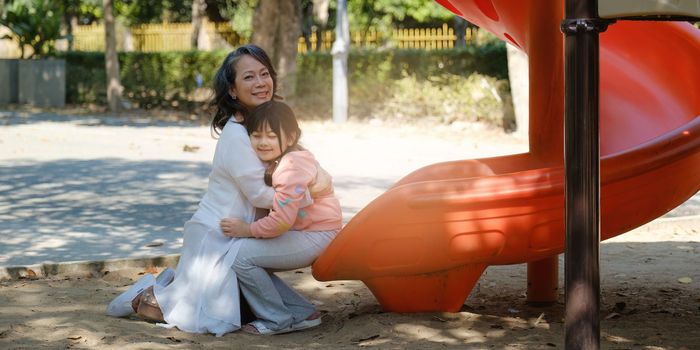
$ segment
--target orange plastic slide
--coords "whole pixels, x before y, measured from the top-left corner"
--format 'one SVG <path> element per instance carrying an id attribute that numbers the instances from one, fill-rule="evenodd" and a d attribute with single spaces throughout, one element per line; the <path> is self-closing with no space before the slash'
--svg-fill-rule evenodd
<path id="1" fill-rule="evenodd" d="M 558 27 L 564 16 L 563 0 L 437 0 L 445 7 L 525 51 L 529 57 L 530 91 L 529 152 L 510 156 L 439 163 L 418 170 L 408 175 L 358 213 L 313 265 L 313 275 L 320 281 L 349 279 L 362 280 L 374 294 L 385 310 L 399 312 L 458 311 L 486 266 L 544 261 L 564 252 L 563 96 L 563 36 Z M 700 30 L 685 23 L 619 21 L 600 35 L 601 230 L 602 240 L 616 236 L 657 218 L 694 195 L 700 187 Z"/>

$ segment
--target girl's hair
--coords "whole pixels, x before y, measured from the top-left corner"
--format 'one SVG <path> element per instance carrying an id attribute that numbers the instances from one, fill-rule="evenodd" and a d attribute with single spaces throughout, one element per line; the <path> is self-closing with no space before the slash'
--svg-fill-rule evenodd
<path id="1" fill-rule="evenodd" d="M 212 119 L 211 126 L 215 133 L 219 134 L 229 120 L 234 114 L 239 113 L 245 118 L 249 113 L 248 109 L 241 103 L 239 99 L 233 99 L 230 95 L 230 89 L 235 83 L 236 71 L 235 66 L 239 59 L 245 55 L 249 55 L 265 66 L 270 74 L 273 82 L 273 98 L 277 97 L 276 93 L 278 85 L 277 82 L 277 74 L 269 57 L 263 49 L 252 44 L 239 47 L 228 54 L 215 74 L 213 85 L 214 95 L 209 105 L 215 107 L 216 111 Z"/>
<path id="2" fill-rule="evenodd" d="M 283 152 L 277 159 L 273 160 L 266 170 L 264 177 L 264 181 L 268 186 L 272 186 L 272 174 L 275 171 L 280 159 L 289 151 L 299 148 L 298 143 L 301 136 L 301 131 L 294 113 L 290 107 L 282 102 L 273 100 L 264 103 L 255 108 L 245 120 L 245 125 L 249 135 L 256 131 L 261 131 L 268 124 L 270 128 L 277 136 L 280 148 Z M 293 143 L 285 149 L 282 142 L 282 132 L 288 138 L 293 137 Z"/>
<path id="3" fill-rule="evenodd" d="M 292 109 L 286 104 L 279 101 L 271 100 L 256 107 L 245 120 L 245 125 L 249 135 L 256 131 L 262 131 L 266 123 L 277 136 L 281 151 L 284 149 L 281 137 L 283 131 L 287 138 L 294 137 L 294 142 L 287 150 L 297 147 L 301 135 L 301 131 L 294 113 Z"/>

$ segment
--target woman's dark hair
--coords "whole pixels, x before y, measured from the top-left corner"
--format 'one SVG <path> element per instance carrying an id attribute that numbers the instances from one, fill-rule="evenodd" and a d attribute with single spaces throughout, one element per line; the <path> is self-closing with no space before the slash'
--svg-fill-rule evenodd
<path id="1" fill-rule="evenodd" d="M 277 85 L 277 74 L 269 57 L 263 49 L 255 45 L 249 44 L 240 47 L 228 54 L 214 76 L 213 88 L 214 92 L 214 97 L 209 104 L 217 109 L 211 121 L 212 128 L 216 134 L 219 134 L 229 120 L 234 114 L 239 113 L 245 117 L 249 114 L 248 109 L 241 103 L 239 99 L 233 99 L 230 95 L 230 89 L 235 83 L 236 72 L 235 66 L 239 59 L 245 55 L 249 55 L 265 66 L 270 74 L 273 81 L 273 98 L 276 97 Z"/>
<path id="2" fill-rule="evenodd" d="M 292 109 L 286 104 L 279 101 L 271 100 L 256 107 L 244 121 L 249 136 L 256 131 L 261 131 L 268 124 L 270 128 L 277 136 L 280 148 L 283 152 L 266 170 L 264 178 L 266 184 L 271 186 L 272 173 L 273 173 L 282 156 L 293 149 L 299 148 L 298 143 L 301 136 L 301 131 L 294 113 Z M 293 136 L 294 140 L 293 144 L 285 149 L 282 143 L 282 132 L 288 138 Z"/>

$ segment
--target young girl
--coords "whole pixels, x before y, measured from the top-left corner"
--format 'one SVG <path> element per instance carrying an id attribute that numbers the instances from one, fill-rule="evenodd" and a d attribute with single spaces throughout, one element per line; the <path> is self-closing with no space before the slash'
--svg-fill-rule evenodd
<path id="1" fill-rule="evenodd" d="M 318 163 L 310 152 L 297 144 L 301 133 L 293 111 L 285 104 L 277 101 L 269 101 L 258 106 L 245 121 L 253 148 L 259 158 L 268 165 L 264 180 L 275 189 L 273 207 L 268 215 L 250 224 L 241 219 L 224 219 L 221 223 L 222 232 L 228 236 L 245 238 L 233 264 L 233 268 L 237 274 L 241 291 L 248 301 L 257 320 L 244 326 L 243 331 L 256 334 L 277 334 L 318 326 L 321 322 L 320 315 L 309 301 L 294 291 L 271 271 L 291 270 L 310 266 L 332 240 L 342 226 L 342 216 L 339 203 L 330 186 L 325 193 L 315 195 L 313 203 L 302 208 L 305 203 L 305 194 L 316 176 Z"/>

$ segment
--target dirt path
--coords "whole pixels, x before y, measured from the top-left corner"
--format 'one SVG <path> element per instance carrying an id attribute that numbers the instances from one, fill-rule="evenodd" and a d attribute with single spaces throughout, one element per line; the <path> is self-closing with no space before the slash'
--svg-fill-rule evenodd
<path id="1" fill-rule="evenodd" d="M 318 305 L 324 313 L 323 326 L 309 331 L 273 337 L 256 337 L 236 332 L 220 338 L 168 330 L 134 319 L 117 319 L 104 316 L 104 306 L 146 271 L 128 268 L 90 276 L 63 276 L 0 282 L 0 349 L 231 349 L 327 349 L 331 348 L 436 349 L 455 347 L 474 349 L 563 349 L 563 300 L 549 307 L 539 308 L 525 304 L 525 269 L 523 265 L 490 267 L 481 279 L 479 289 L 458 313 L 397 314 L 383 312 L 363 283 L 353 281 L 315 282 L 307 268 L 281 275 Z M 127 205 L 136 218 L 140 208 L 127 200 L 143 193 L 147 183 L 181 199 L 165 206 L 179 213 L 176 217 L 162 217 L 165 246 L 178 250 L 179 220 L 184 221 L 203 190 L 214 143 L 208 136 L 208 128 L 164 123 L 156 125 L 140 119 L 4 114 L 0 131 L 0 179 L 10 184 L 0 186 L 0 191 L 9 196 L 0 197 L 1 237 L 5 248 L 18 242 L 22 233 L 30 243 L 44 240 L 31 235 L 48 226 L 56 236 L 65 232 L 65 239 L 100 238 L 100 230 L 93 237 L 85 220 L 72 219 L 59 212 L 76 201 L 90 205 L 73 207 L 78 219 L 86 210 L 98 206 L 109 219 L 111 205 Z M 674 220 L 674 216 L 700 215 L 698 195 L 664 219 L 603 243 L 601 250 L 602 319 L 602 349 L 700 349 L 700 218 Z M 350 123 L 342 126 L 317 122 L 304 122 L 304 141 L 334 176 L 346 219 L 402 176 L 416 168 L 439 161 L 506 154 L 525 150 L 522 141 L 483 126 L 393 125 L 377 121 L 369 123 Z M 130 193 L 113 194 L 115 202 L 100 202 L 88 191 L 50 192 L 61 172 L 51 171 L 47 179 L 36 178 L 36 195 L 30 193 L 20 208 L 12 196 L 27 188 L 10 189 L 1 186 L 16 186 L 20 169 L 62 164 L 81 165 L 86 177 L 105 164 L 104 175 L 132 173 Z M 51 241 L 53 245 L 25 244 L 36 258 L 61 249 L 59 241 Z M 140 179 L 140 171 L 152 171 L 153 164 L 165 165 L 167 170 L 150 182 Z M 60 186 L 80 185 L 80 177 L 66 174 Z M 37 212 L 44 216 L 57 215 L 55 221 L 36 222 Z M 84 230 L 61 231 L 67 222 Z M 142 248 L 150 236 L 127 248 Z M 114 214 L 115 222 L 129 216 Z M 83 187 L 102 183 L 83 181 Z"/>

